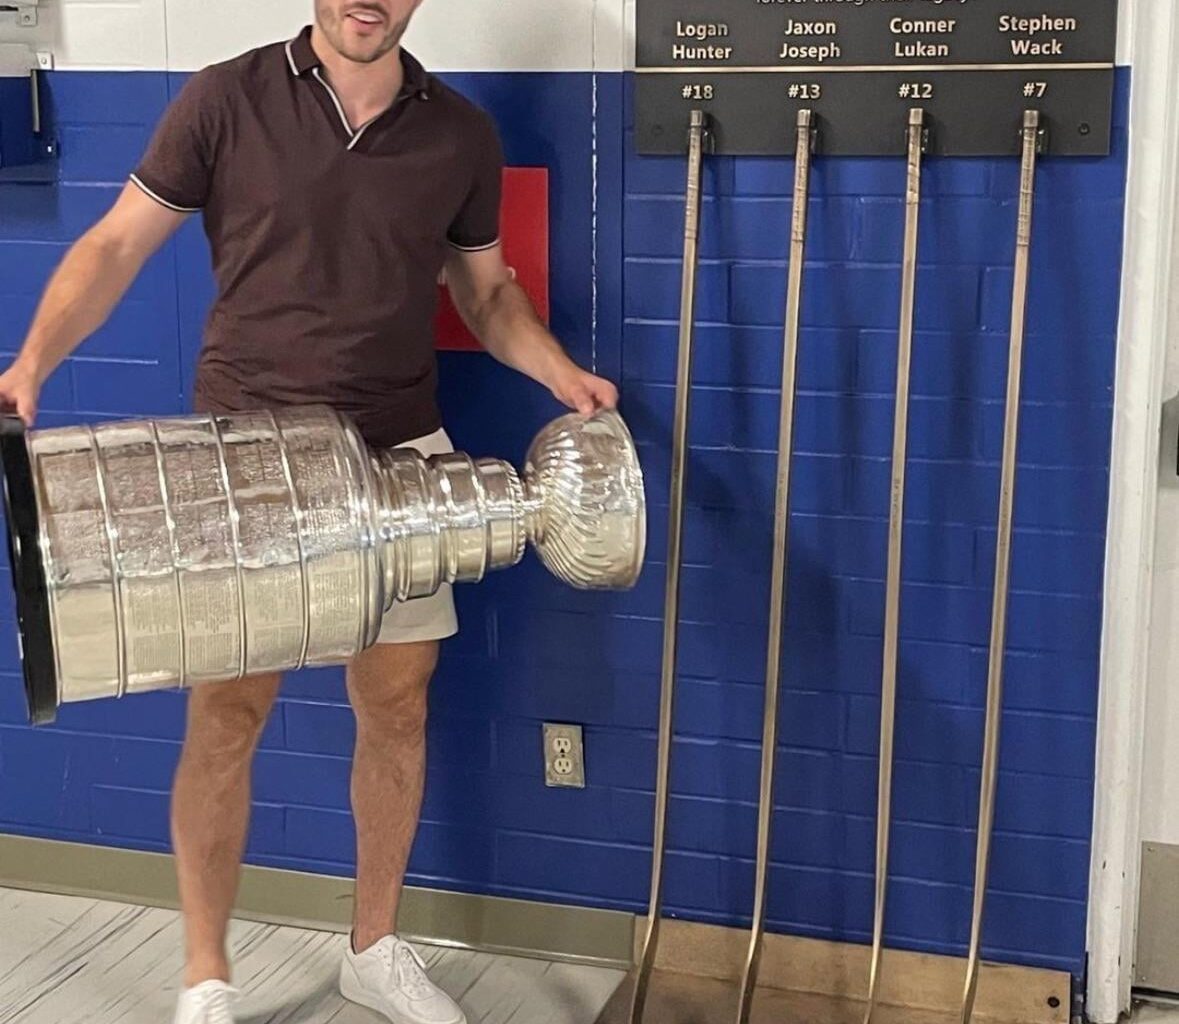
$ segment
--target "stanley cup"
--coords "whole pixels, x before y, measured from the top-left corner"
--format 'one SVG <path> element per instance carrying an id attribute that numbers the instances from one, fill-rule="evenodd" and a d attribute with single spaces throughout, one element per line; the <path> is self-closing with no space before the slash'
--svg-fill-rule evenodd
<path id="1" fill-rule="evenodd" d="M 30 721 L 52 722 L 59 704 L 343 662 L 376 642 L 383 613 L 394 603 L 432 594 L 445 582 L 479 581 L 487 572 L 519 563 L 529 542 L 550 572 L 573 587 L 623 589 L 633 586 L 642 567 L 646 531 L 643 480 L 633 441 L 617 412 L 561 416 L 535 436 L 521 475 L 504 461 L 455 453 L 425 458 L 412 449 L 369 450 L 351 421 L 325 406 L 214 416 L 202 415 L 25 431 L 19 420 L 5 417 L 1 441 L 8 534 Z"/>

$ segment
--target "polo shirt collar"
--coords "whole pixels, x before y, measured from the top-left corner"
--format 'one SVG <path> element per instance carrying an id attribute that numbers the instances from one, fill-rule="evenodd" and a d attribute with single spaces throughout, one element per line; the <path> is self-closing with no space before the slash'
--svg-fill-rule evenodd
<path id="1" fill-rule="evenodd" d="M 323 64 L 311 44 L 312 28 L 309 24 L 293 39 L 286 44 L 286 57 L 292 73 L 299 78 Z M 404 48 L 399 50 L 404 73 L 404 82 L 402 92 L 417 95 L 421 98 L 428 98 L 429 77 L 421 63 Z"/>

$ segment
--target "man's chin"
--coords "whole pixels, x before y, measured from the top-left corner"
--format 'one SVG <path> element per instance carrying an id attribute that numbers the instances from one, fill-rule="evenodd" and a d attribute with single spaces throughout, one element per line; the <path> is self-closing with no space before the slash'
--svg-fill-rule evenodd
<path id="1" fill-rule="evenodd" d="M 376 43 L 367 41 L 352 43 L 346 42 L 340 49 L 341 55 L 353 62 L 363 64 L 373 63 L 388 54 L 397 44 L 396 40 L 387 39 Z"/>
<path id="2" fill-rule="evenodd" d="M 348 47 L 346 46 L 341 49 L 341 55 L 350 61 L 363 64 L 371 63 L 377 59 L 381 54 L 379 48 L 367 47 Z"/>

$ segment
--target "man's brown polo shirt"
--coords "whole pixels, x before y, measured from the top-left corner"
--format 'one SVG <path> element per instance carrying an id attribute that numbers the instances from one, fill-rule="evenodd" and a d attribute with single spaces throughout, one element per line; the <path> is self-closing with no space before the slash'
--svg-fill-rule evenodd
<path id="1" fill-rule="evenodd" d="M 452 247 L 476 251 L 498 241 L 502 154 L 494 122 L 487 114 L 430 74 L 403 49 L 404 87 L 391 108 L 365 125 L 351 126 L 310 43 L 310 27 L 289 43 L 268 45 L 196 73 L 168 107 L 132 180 L 163 205 L 187 212 L 201 211 L 211 247 L 218 294 L 207 321 L 193 399 L 198 410 L 222 411 L 325 401 L 353 417 L 371 445 L 393 445 L 439 428 L 433 327 L 440 271 Z"/>

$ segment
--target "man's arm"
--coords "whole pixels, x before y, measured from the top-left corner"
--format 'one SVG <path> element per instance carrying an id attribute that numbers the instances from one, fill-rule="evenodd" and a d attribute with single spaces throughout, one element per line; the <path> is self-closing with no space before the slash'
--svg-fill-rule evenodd
<path id="1" fill-rule="evenodd" d="M 147 260 L 183 222 L 187 215 L 170 209 L 146 196 L 136 185 L 128 183 L 110 211 L 71 247 L 49 280 L 20 353 L 7 371 L 0 375 L 0 403 L 14 409 L 29 426 L 34 420 L 40 388 L 53 371 L 82 341 L 103 325 Z"/>
<path id="2" fill-rule="evenodd" d="M 586 415 L 600 407 L 612 408 L 617 404 L 618 394 L 613 384 L 582 369 L 568 357 L 558 341 L 541 322 L 524 290 L 518 285 L 504 262 L 501 246 L 476 251 L 455 251 L 447 263 L 445 277 L 455 306 L 463 320 L 487 351 L 504 364 L 523 373 L 549 389 L 560 402 Z"/>

